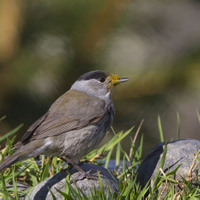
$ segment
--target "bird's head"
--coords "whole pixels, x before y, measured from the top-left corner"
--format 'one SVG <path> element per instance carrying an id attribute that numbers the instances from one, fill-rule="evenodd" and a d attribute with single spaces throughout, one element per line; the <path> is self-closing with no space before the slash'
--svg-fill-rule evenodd
<path id="1" fill-rule="evenodd" d="M 96 96 L 103 99 L 108 98 L 110 98 L 112 91 L 113 87 L 121 83 L 128 81 L 128 78 L 120 78 L 119 76 L 102 71 L 96 70 L 98 71 L 92 71 L 84 74 L 78 78 L 76 82 L 72 85 L 71 89 L 72 89 L 84 92 L 91 96 Z"/>

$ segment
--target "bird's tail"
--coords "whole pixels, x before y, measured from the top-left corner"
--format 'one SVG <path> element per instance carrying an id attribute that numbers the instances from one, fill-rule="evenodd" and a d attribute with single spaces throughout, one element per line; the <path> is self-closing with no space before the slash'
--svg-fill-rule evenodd
<path id="1" fill-rule="evenodd" d="M 18 161 L 19 161 L 20 154 L 18 153 L 20 152 L 15 152 L 14 154 L 10 156 L 2 162 L 0 164 L 0 172 L 11 165 L 17 162 Z"/>

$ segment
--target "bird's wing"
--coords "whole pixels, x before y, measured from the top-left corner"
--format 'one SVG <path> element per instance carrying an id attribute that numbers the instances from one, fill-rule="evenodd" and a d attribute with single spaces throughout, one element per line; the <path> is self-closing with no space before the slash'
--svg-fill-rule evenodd
<path id="1" fill-rule="evenodd" d="M 45 115 L 33 124 L 27 131 L 23 137 L 25 142 L 32 140 L 54 136 L 73 130 L 76 130 L 84 127 L 90 124 L 98 123 L 105 115 L 108 109 L 105 103 L 105 101 L 98 98 L 89 96 L 84 93 L 70 90 L 58 99 L 50 108 L 46 115 Z"/>
<path id="2" fill-rule="evenodd" d="M 47 117 L 48 116 L 48 112 L 46 113 L 37 120 L 28 128 L 26 132 L 18 143 L 15 144 L 15 147 L 20 146 L 20 145 L 28 142 L 32 136 L 34 132 L 41 124 Z"/>

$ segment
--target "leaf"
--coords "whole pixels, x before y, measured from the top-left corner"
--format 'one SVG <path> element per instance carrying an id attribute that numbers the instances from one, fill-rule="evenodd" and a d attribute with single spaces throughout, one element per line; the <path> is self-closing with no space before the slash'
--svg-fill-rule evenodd
<path id="1" fill-rule="evenodd" d="M 161 142 L 164 142 L 164 140 L 162 128 L 161 119 L 159 115 L 158 116 L 158 126 L 160 137 Z"/>
<path id="2" fill-rule="evenodd" d="M 1 172 L 1 178 L 3 187 L 2 188 L 4 189 L 0 190 L 1 194 L 2 192 L 5 196 L 4 200 L 5 198 L 5 200 L 12 199 L 14 200 L 15 198 L 11 195 L 10 194 L 6 189 L 6 185 L 5 182 L 6 184 L 3 174 L 3 172 Z"/>
<path id="3" fill-rule="evenodd" d="M 108 163 L 109 165 L 110 158 L 112 154 L 114 147 L 112 147 L 109 152 L 107 156 L 106 157 L 105 166 L 106 170 L 108 167 Z"/>
<path id="4" fill-rule="evenodd" d="M 181 165 L 182 164 L 178 165 L 173 171 L 167 173 L 166 175 L 167 177 L 175 174 Z"/>
<path id="5" fill-rule="evenodd" d="M 180 139 L 180 117 L 178 111 L 177 114 L 177 139 Z"/>
<path id="6" fill-rule="evenodd" d="M 1 143 L 9 137 L 17 132 L 23 125 L 22 123 L 21 125 L 17 126 L 17 127 L 6 134 L 4 136 L 0 137 L 0 143 Z"/>
<path id="7" fill-rule="evenodd" d="M 121 147 L 120 143 L 117 144 L 116 157 L 116 162 L 115 160 L 116 164 L 116 169 L 118 169 L 120 161 L 120 159 Z"/>
<path id="8" fill-rule="evenodd" d="M 40 181 L 42 181 L 49 177 L 49 167 L 51 159 L 51 157 L 49 157 L 47 163 L 44 165 L 43 170 L 42 172 Z"/>
<path id="9" fill-rule="evenodd" d="M 15 170 L 15 166 L 13 166 L 12 169 L 12 175 L 13 189 L 16 200 L 18 200 L 19 199 L 17 193 L 17 187 L 15 179 L 15 172 L 14 174 Z"/>
<path id="10" fill-rule="evenodd" d="M 114 137 L 106 146 L 107 146 L 106 151 L 107 151 L 113 147 L 118 143 L 124 139 L 133 129 L 133 127 L 124 133 L 120 132 L 116 135 Z"/>
<path id="11" fill-rule="evenodd" d="M 99 171 L 98 172 L 98 176 L 100 188 L 102 193 L 104 193 L 103 181 L 102 181 Z"/>
<path id="12" fill-rule="evenodd" d="M 143 189 L 142 189 L 137 197 L 137 199 L 143 199 L 149 189 L 150 185 L 149 182 L 148 182 Z"/>
<path id="13" fill-rule="evenodd" d="M 49 187 L 48 186 L 49 191 L 52 196 L 53 200 L 56 200 L 56 197 L 55 196 Z"/>
<path id="14" fill-rule="evenodd" d="M 133 189 L 135 186 L 135 181 L 130 182 L 129 180 L 128 184 L 128 188 L 127 186 L 123 194 L 123 197 L 126 197 L 126 199 L 129 199 L 130 194 Z"/>
<path id="15" fill-rule="evenodd" d="M 58 192 L 64 197 L 68 200 L 69 198 L 69 200 L 73 200 L 73 198 L 68 194 L 59 190 L 56 188 L 55 188 L 57 191 Z"/>
<path id="16" fill-rule="evenodd" d="M 5 115 L 0 118 L 0 122 L 3 121 L 6 117 L 6 115 Z"/>
<path id="17" fill-rule="evenodd" d="M 158 169 L 163 168 L 166 156 L 167 150 L 167 143 L 166 141 L 165 145 L 162 157 L 157 171 L 154 181 L 153 192 L 156 190 L 157 186 L 157 185 L 159 181 L 160 170 Z"/>

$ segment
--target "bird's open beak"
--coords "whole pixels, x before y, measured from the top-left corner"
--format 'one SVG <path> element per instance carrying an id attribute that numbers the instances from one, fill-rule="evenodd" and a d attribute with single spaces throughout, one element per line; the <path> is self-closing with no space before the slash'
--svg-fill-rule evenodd
<path id="1" fill-rule="evenodd" d="M 116 75 L 112 74 L 110 76 L 111 81 L 111 85 L 114 85 L 112 86 L 120 84 L 121 83 L 125 82 L 129 80 L 128 78 L 121 78 Z"/>

